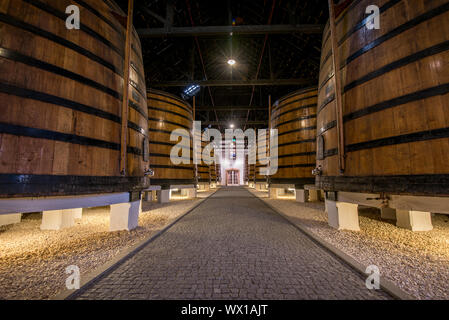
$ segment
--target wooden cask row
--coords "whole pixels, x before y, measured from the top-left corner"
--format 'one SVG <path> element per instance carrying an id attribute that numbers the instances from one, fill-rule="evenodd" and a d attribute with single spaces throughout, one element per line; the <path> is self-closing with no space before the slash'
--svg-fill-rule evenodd
<path id="1" fill-rule="evenodd" d="M 257 154 L 257 162 L 255 166 L 255 182 L 267 182 L 268 177 L 265 175 L 261 174 L 261 168 L 267 167 L 267 164 L 265 164 L 269 157 L 269 142 L 270 138 L 269 137 L 269 133 L 268 129 L 266 129 L 265 134 L 260 134 L 260 132 L 257 133 L 257 148 L 256 146 Z M 265 148 L 261 141 L 262 141 L 264 140 L 266 141 Z"/>
<path id="2" fill-rule="evenodd" d="M 117 8 L 112 9 L 102 1 L 88 0 L 75 2 L 80 7 L 81 21 L 80 30 L 67 30 L 65 8 L 74 3 L 68 0 L 15 0 L 0 2 L 0 99 L 2 106 L 0 117 L 0 197 L 49 196 L 131 191 L 144 189 L 149 184 L 143 175 L 149 165 L 146 153 L 148 149 L 148 130 L 145 81 L 139 40 L 135 31 L 131 44 L 136 48 L 131 55 L 132 66 L 130 73 L 128 135 L 126 176 L 120 174 L 120 146 L 125 40 L 125 28 L 118 22 L 118 17 L 127 15 Z"/>
<path id="3" fill-rule="evenodd" d="M 197 178 L 199 183 L 205 183 L 209 184 L 211 180 L 210 166 L 208 165 L 203 161 L 201 161 L 201 163 L 196 165 L 197 167 Z M 209 142 L 202 141 L 201 144 L 201 149 L 197 151 L 198 157 L 202 157 L 202 152 L 208 143 Z M 201 133 L 202 132 L 198 133 L 198 139 L 201 139 Z"/>
<path id="4" fill-rule="evenodd" d="M 221 164 L 217 162 L 216 165 L 216 181 L 217 183 L 221 182 Z"/>
<path id="5" fill-rule="evenodd" d="M 245 154 L 244 161 L 244 169 L 243 178 L 244 183 L 247 183 L 249 180 L 249 171 L 248 158 L 248 154 Z"/>
<path id="6" fill-rule="evenodd" d="M 322 169 L 322 174 L 316 177 L 316 185 L 326 190 L 372 192 L 388 192 L 400 194 L 431 195 L 449 195 L 449 152 L 449 21 L 449 0 L 426 1 L 422 0 L 381 1 L 357 0 L 337 19 L 336 30 L 341 67 L 339 73 L 341 78 L 343 119 L 346 169 L 343 173 L 339 172 L 337 144 L 338 140 L 334 88 L 335 82 L 332 72 L 332 62 L 329 35 L 324 34 L 319 87 L 317 128 L 317 163 Z M 380 7 L 380 29 L 368 30 L 365 26 L 365 8 L 373 4 Z"/>
<path id="7" fill-rule="evenodd" d="M 249 164 L 248 178 L 248 182 L 253 182 L 254 184 L 255 180 L 255 164 Z"/>
<path id="8" fill-rule="evenodd" d="M 148 120 L 150 144 L 150 159 L 151 167 L 154 171 L 154 175 L 149 182 L 153 185 L 159 185 L 167 189 L 170 185 L 195 184 L 195 167 L 193 163 L 193 145 L 192 134 L 193 122 L 192 107 L 185 101 L 171 94 L 156 90 L 150 89 L 148 93 Z M 176 164 L 172 162 L 170 156 L 172 148 L 181 141 L 182 138 L 190 141 L 188 146 L 181 146 L 179 154 L 185 162 L 189 162 L 189 164 Z M 182 137 L 178 137 L 178 141 L 171 141 L 170 138 L 172 131 L 180 129 L 184 130 Z M 182 157 L 182 150 L 186 152 Z"/>
<path id="9" fill-rule="evenodd" d="M 316 132 L 317 87 L 300 90 L 292 93 L 276 101 L 273 107 L 271 115 L 271 129 L 278 129 L 278 135 L 277 155 L 278 159 L 278 171 L 269 177 L 270 184 L 294 184 L 301 188 L 305 184 L 313 184 L 314 182 L 312 171 L 316 164 L 315 156 L 316 152 L 315 140 Z"/>
<path id="10" fill-rule="evenodd" d="M 210 181 L 212 183 L 218 182 L 217 181 L 217 175 L 216 168 L 217 164 L 215 160 L 215 149 L 212 149 L 211 152 L 211 156 L 214 160 L 214 162 L 209 165 Z"/>

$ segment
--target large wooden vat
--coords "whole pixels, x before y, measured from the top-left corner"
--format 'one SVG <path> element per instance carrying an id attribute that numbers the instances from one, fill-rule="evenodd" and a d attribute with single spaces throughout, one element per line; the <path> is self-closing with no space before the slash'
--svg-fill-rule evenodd
<path id="1" fill-rule="evenodd" d="M 338 160 L 338 139 L 331 44 L 329 25 L 325 30 L 323 38 L 318 104 L 317 130 L 317 164 L 321 166 L 322 174 L 316 177 L 316 185 L 325 190 L 363 192 L 389 192 L 399 194 L 432 195 L 449 195 L 449 6 L 449 0 L 426 1 L 422 0 L 393 1 L 365 0 L 355 2 L 337 18 L 336 23 L 342 94 L 343 133 L 346 158 L 344 172 L 340 172 Z M 365 8 L 369 5 L 380 6 L 380 30 L 369 30 L 364 26 Z"/>
<path id="2" fill-rule="evenodd" d="M 248 183 L 249 179 L 249 171 L 248 158 L 248 154 L 245 154 L 244 159 L 244 169 L 243 178 L 244 184 Z"/>
<path id="3" fill-rule="evenodd" d="M 125 41 L 125 29 L 117 19 L 127 16 L 114 3 L 92 0 L 76 2 L 80 10 L 81 30 L 67 30 L 65 8 L 74 2 L 67 0 L 15 1 L 0 1 L 0 99 L 1 103 L 0 122 L 0 197 L 14 197 L 70 195 L 141 190 L 147 183 L 144 174 L 149 164 L 145 153 L 148 149 L 146 92 L 140 42 L 137 33 L 133 29 L 129 93 L 130 99 L 128 126 L 127 163 L 125 176 L 120 173 L 121 125 Z"/>
<path id="4" fill-rule="evenodd" d="M 197 182 L 200 183 L 206 184 L 210 184 L 211 180 L 211 176 L 210 167 L 205 162 L 201 161 L 201 163 L 197 165 Z M 202 141 L 201 144 L 201 150 L 197 150 L 197 153 L 200 160 L 202 155 L 202 152 L 208 143 L 209 142 Z M 201 139 L 201 133 L 199 133 L 198 138 Z"/>
<path id="5" fill-rule="evenodd" d="M 221 163 L 216 163 L 216 175 L 217 177 L 216 182 L 219 183 L 221 182 Z"/>
<path id="6" fill-rule="evenodd" d="M 269 177 L 270 184 L 293 184 L 299 188 L 303 187 L 306 184 L 314 184 L 314 179 L 312 171 L 316 164 L 315 161 L 316 148 L 315 144 L 316 128 L 317 87 L 299 90 L 277 100 L 273 106 L 271 117 L 271 129 L 278 129 L 278 171 Z"/>
<path id="7" fill-rule="evenodd" d="M 261 173 L 261 168 L 266 168 L 267 166 L 266 162 L 267 162 L 269 155 L 269 132 L 266 128 L 264 134 L 257 132 L 257 145 L 255 149 L 257 153 L 257 160 L 255 166 L 255 183 L 268 183 L 268 176 Z M 265 139 L 265 145 L 261 142 Z M 250 150 L 253 148 L 249 148 Z"/>
<path id="8" fill-rule="evenodd" d="M 255 164 L 249 164 L 248 167 L 249 165 L 248 176 L 248 181 L 249 185 L 251 183 L 255 183 Z"/>
<path id="9" fill-rule="evenodd" d="M 166 189 L 172 185 L 188 185 L 195 184 L 195 167 L 193 163 L 193 147 L 192 132 L 193 122 L 192 107 L 184 100 L 168 93 L 151 89 L 148 93 L 148 125 L 150 144 L 150 159 L 151 167 L 154 171 L 154 175 L 149 182 L 153 185 L 159 185 Z M 189 158 L 184 160 L 190 160 L 188 164 L 173 164 L 170 158 L 170 153 L 172 149 L 177 143 L 181 141 L 181 137 L 176 141 L 170 141 L 170 134 L 177 129 L 182 129 L 186 130 L 186 135 L 184 138 L 190 139 L 190 147 L 184 147 L 188 149 Z"/>
<path id="10" fill-rule="evenodd" d="M 214 160 L 214 162 L 209 165 L 210 181 L 212 183 L 216 183 L 217 181 L 217 172 L 216 168 L 217 164 L 215 158 L 215 149 L 212 149 L 211 152 L 211 156 Z"/>

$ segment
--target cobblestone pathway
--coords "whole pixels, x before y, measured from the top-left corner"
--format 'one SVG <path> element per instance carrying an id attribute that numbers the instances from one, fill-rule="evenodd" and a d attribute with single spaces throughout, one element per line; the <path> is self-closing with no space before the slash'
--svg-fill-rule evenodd
<path id="1" fill-rule="evenodd" d="M 365 278 L 316 244 L 270 209 L 245 189 L 236 187 L 221 189 L 171 228 L 105 277 L 85 290 L 81 289 L 78 299 L 385 299 L 390 297 L 383 292 L 370 290 L 365 287 Z"/>

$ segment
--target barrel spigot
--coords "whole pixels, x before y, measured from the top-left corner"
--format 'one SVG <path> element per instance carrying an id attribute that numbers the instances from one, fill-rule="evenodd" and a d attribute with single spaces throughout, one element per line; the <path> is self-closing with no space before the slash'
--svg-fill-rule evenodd
<path id="1" fill-rule="evenodd" d="M 144 171 L 144 175 L 146 176 L 150 176 L 150 177 L 154 176 L 154 170 L 152 169 L 148 169 Z"/>
<path id="2" fill-rule="evenodd" d="M 321 176 L 322 172 L 322 167 L 320 164 L 319 166 L 312 170 L 312 175 L 317 176 Z"/>

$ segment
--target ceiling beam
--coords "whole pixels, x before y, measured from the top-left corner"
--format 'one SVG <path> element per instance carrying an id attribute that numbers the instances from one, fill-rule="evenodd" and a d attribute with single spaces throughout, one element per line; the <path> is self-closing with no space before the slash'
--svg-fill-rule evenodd
<path id="1" fill-rule="evenodd" d="M 246 80 L 217 80 L 183 81 L 177 81 L 155 82 L 150 83 L 150 87 L 182 87 L 187 86 L 193 84 L 197 84 L 203 87 L 214 87 L 237 86 L 295 86 L 316 85 L 318 81 L 317 79 L 306 79 L 300 78 L 298 79 L 268 79 Z"/>
<path id="2" fill-rule="evenodd" d="M 226 120 L 216 121 L 202 122 L 201 125 L 204 126 L 210 126 L 208 125 L 215 126 L 227 126 L 231 123 L 233 123 L 236 129 L 238 129 L 240 124 L 243 128 L 243 126 L 245 123 L 245 121 L 248 126 L 255 125 L 267 125 L 268 121 L 269 120 L 261 121 L 246 121 L 246 119 L 235 119 L 231 120 Z"/>
<path id="3" fill-rule="evenodd" d="M 288 34 L 295 33 L 318 34 L 322 34 L 324 26 L 319 24 L 301 24 L 299 25 L 252 25 L 230 26 L 210 26 L 188 27 L 175 27 L 167 29 L 165 28 L 142 28 L 137 30 L 139 36 L 144 38 L 171 37 L 211 36 L 224 35 L 229 36 L 230 32 L 234 35 L 255 34 Z"/>
<path id="4" fill-rule="evenodd" d="M 214 110 L 219 111 L 244 111 L 248 110 L 257 111 L 268 111 L 268 107 L 259 107 L 239 106 L 214 106 L 216 107 L 208 106 L 203 106 L 201 107 L 197 107 L 196 110 L 199 111 L 210 111 Z"/>
<path id="5" fill-rule="evenodd" d="M 160 22 L 164 24 L 168 23 L 166 22 L 168 21 L 156 13 L 152 11 L 145 6 L 141 6 L 140 9 Z"/>

